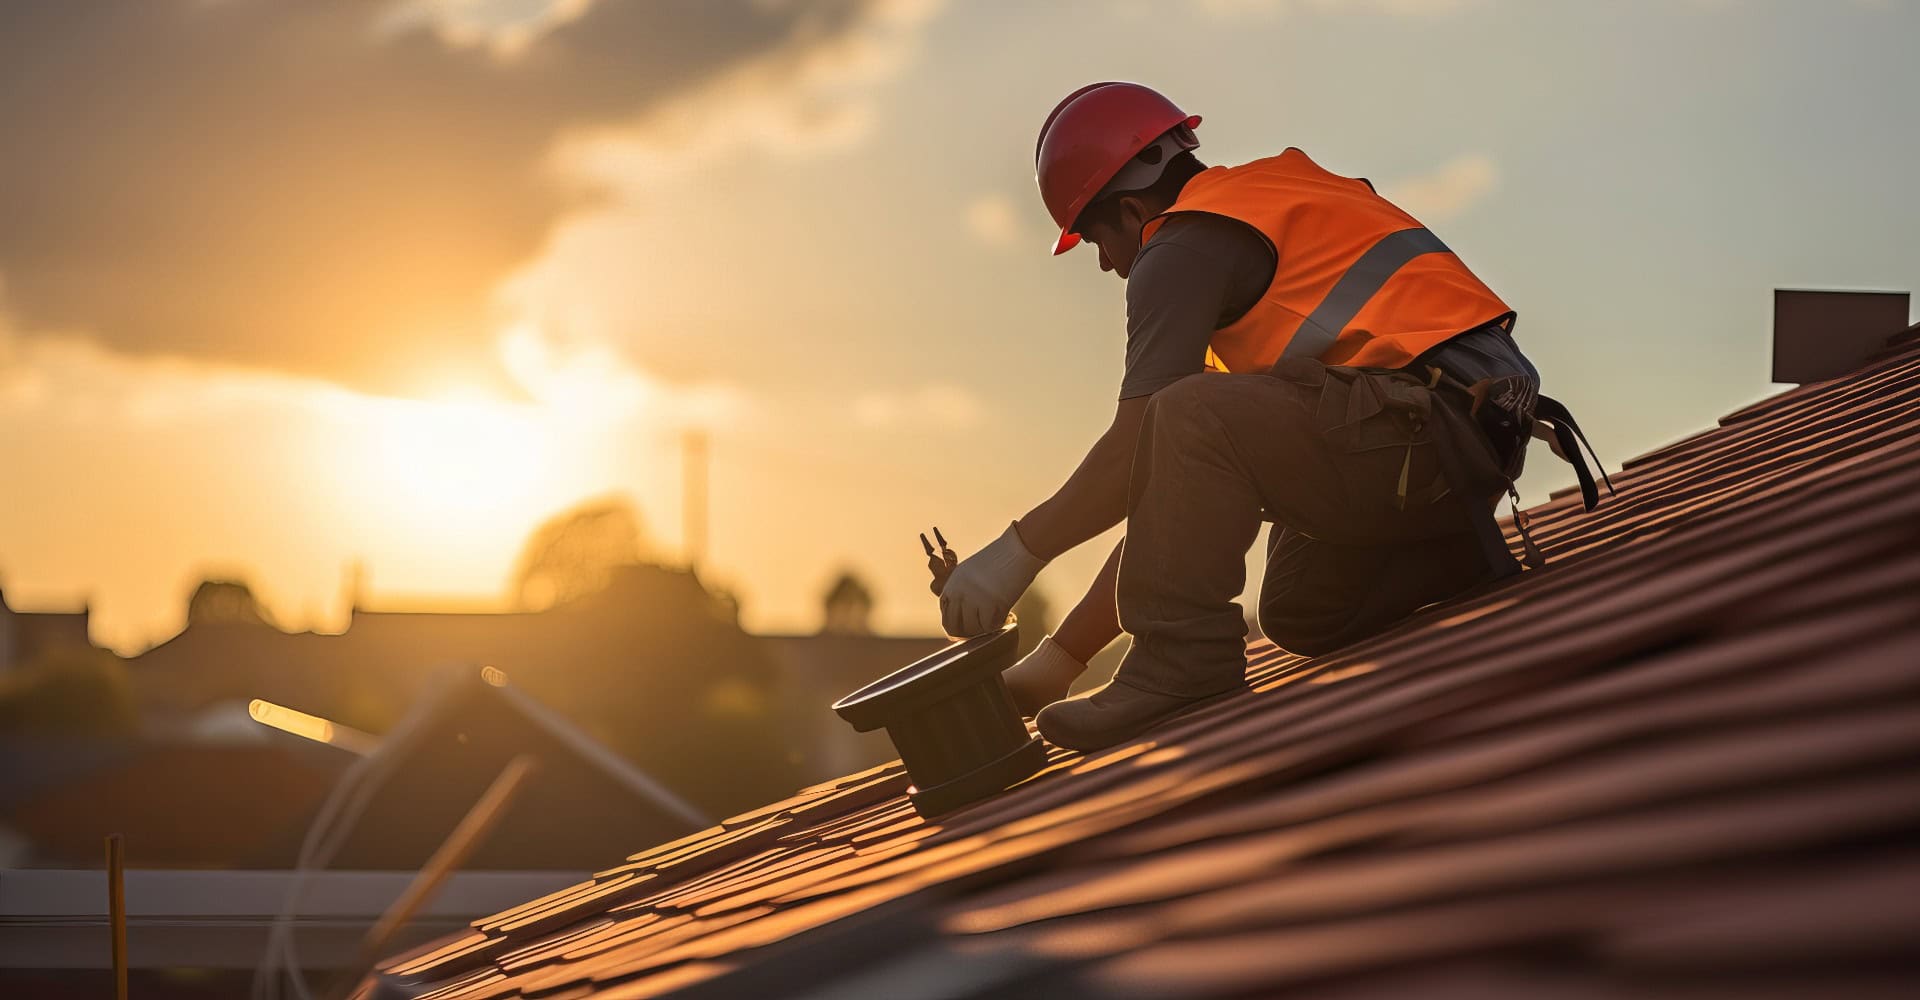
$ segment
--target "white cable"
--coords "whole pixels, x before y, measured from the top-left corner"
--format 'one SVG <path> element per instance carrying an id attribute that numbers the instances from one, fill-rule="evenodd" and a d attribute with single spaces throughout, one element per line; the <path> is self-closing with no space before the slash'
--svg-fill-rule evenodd
<path id="1" fill-rule="evenodd" d="M 282 907 L 269 928 L 267 948 L 256 968 L 250 992 L 251 1000 L 283 1000 L 282 984 L 290 986 L 297 1000 L 312 1000 L 299 960 L 293 921 L 308 872 L 325 868 L 341 848 L 391 771 L 399 764 L 416 731 L 423 728 L 441 699 L 443 691 L 432 691 L 386 734 L 372 753 L 354 762 L 335 784 L 306 830 Z M 710 820 L 633 766 L 595 746 L 583 743 L 549 709 L 511 689 L 516 706 L 582 754 L 633 786 L 634 790 L 667 813 L 692 822 L 697 827 Z M 469 674 L 474 668 L 466 665 L 443 670 L 440 682 L 443 688 L 454 677 Z"/>
<path id="2" fill-rule="evenodd" d="M 281 909 L 270 926 L 266 950 L 256 971 L 252 988 L 253 1000 L 281 1000 L 283 992 L 282 968 L 291 975 L 294 993 L 303 1000 L 311 999 L 299 969 L 292 923 L 309 872 L 314 867 L 323 839 L 335 828 L 347 801 L 360 798 L 361 789 L 378 786 L 367 779 L 388 764 L 388 755 L 376 751 L 375 755 L 356 761 L 338 780 L 305 834 Z"/>
<path id="3" fill-rule="evenodd" d="M 354 762 L 332 788 L 305 833 L 282 907 L 269 928 L 267 948 L 256 968 L 250 992 L 252 1000 L 282 1000 L 282 983 L 289 984 L 298 1000 L 313 1000 L 300 967 L 292 922 L 309 872 L 326 866 L 341 846 L 402 754 L 398 752 L 436 699 L 428 698 L 386 734 L 373 753 Z"/>

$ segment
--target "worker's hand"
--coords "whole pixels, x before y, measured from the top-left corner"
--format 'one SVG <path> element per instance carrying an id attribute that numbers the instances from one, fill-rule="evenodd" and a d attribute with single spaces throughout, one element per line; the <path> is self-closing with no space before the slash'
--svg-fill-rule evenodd
<path id="1" fill-rule="evenodd" d="M 1012 523 L 1000 537 L 977 553 L 959 562 L 945 582 L 940 597 L 944 629 L 952 637 L 965 637 L 983 634 L 1004 624 L 1007 614 L 1046 563 L 1026 548 Z"/>

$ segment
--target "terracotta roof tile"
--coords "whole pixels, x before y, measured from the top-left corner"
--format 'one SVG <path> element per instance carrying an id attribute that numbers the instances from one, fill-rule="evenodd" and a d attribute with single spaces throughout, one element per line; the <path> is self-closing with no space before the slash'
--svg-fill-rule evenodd
<path id="1" fill-rule="evenodd" d="M 453 997 L 854 996 L 1263 995 L 1481 997 L 1893 995 L 1920 973 L 1910 942 L 1920 935 L 1920 784 L 1920 342 L 1844 378 L 1791 389 L 1623 466 L 1615 498 L 1589 514 L 1568 494 L 1532 509 L 1549 566 L 1430 609 L 1372 639 L 1313 660 L 1254 643 L 1247 670 L 1254 690 L 1165 725 L 1138 743 L 1087 756 L 1053 751 L 1046 770 L 1007 792 L 931 823 L 912 812 L 898 763 L 822 784 L 599 873 L 593 881 L 475 924 L 473 930 L 384 964 L 388 994 Z"/>

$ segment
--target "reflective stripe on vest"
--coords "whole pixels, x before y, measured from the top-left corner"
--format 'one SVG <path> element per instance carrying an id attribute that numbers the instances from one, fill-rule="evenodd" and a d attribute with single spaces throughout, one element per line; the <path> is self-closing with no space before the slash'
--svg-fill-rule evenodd
<path id="1" fill-rule="evenodd" d="M 1393 275 L 1414 258 L 1424 254 L 1450 252 L 1444 243 L 1428 229 L 1420 228 L 1394 232 L 1382 238 L 1365 252 L 1341 277 L 1334 287 L 1306 319 L 1288 342 L 1283 352 L 1286 357 L 1317 357 L 1333 346 L 1340 334 Z"/>

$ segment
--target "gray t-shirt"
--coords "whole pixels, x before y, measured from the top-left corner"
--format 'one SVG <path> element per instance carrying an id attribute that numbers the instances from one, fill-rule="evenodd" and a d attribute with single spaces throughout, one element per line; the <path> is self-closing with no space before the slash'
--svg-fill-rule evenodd
<path id="1" fill-rule="evenodd" d="M 1148 396 L 1184 377 L 1203 371 L 1208 344 L 1214 331 L 1234 323 L 1256 304 L 1271 284 L 1276 266 L 1275 254 L 1263 236 L 1244 223 L 1216 215 L 1189 213 L 1168 218 L 1139 252 L 1126 284 L 1128 328 L 1125 369 L 1119 399 Z"/>

